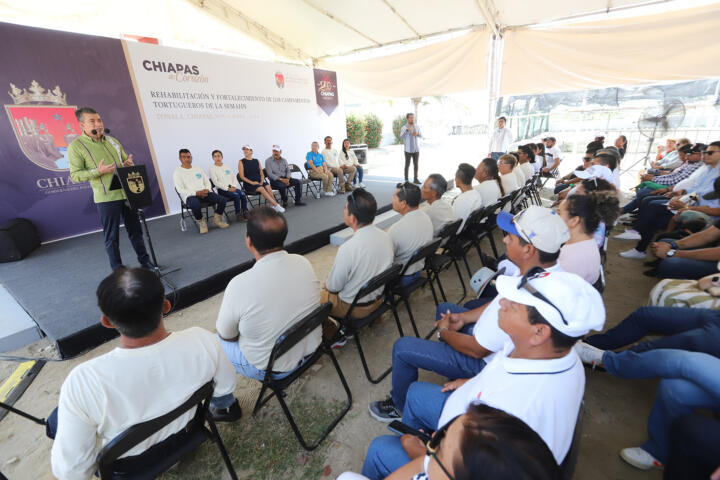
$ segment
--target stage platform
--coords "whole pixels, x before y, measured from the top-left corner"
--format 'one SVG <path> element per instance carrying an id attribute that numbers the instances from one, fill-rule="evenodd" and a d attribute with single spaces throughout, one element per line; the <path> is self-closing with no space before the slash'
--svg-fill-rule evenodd
<path id="1" fill-rule="evenodd" d="M 56 345 L 63 358 L 68 358 L 102 343 L 115 336 L 114 331 L 102 327 L 99 323 L 100 312 L 96 304 L 95 290 L 101 279 L 110 273 L 108 261 L 104 250 L 101 232 L 89 234 L 44 245 L 20 262 L 0 264 L 0 283 L 38 326 Z M 210 228 L 209 234 L 201 235 L 189 219 L 187 231 L 181 232 L 179 225 L 179 214 L 150 220 L 148 223 L 157 257 L 162 267 L 181 269 L 165 277 L 175 288 L 175 292 L 166 286 L 168 297 L 178 310 L 223 291 L 230 279 L 250 267 L 254 261 L 245 245 L 245 223 L 232 222 L 228 229 Z M 330 234 L 344 229 L 343 214 L 345 195 L 317 199 L 309 196 L 304 199 L 308 206 L 294 208 L 292 200 L 286 212 L 289 230 L 286 246 L 289 252 L 303 254 L 329 244 Z M 389 211 L 397 179 L 365 177 L 364 182 L 377 199 L 380 212 Z M 121 234 L 121 251 L 124 262 L 129 266 L 137 266 L 137 261 L 124 230 Z"/>

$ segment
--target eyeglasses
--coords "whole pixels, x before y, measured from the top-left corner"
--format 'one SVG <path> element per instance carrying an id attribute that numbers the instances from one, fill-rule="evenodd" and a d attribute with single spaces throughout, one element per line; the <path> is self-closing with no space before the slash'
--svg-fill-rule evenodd
<path id="1" fill-rule="evenodd" d="M 555 305 L 546 297 L 529 284 L 529 280 L 539 278 L 542 274 L 546 272 L 542 267 L 532 267 L 521 279 L 517 289 L 523 288 L 536 298 L 553 307 L 559 314 L 564 324 L 569 325 L 559 308 Z"/>
<path id="2" fill-rule="evenodd" d="M 445 425 L 435 432 L 431 439 L 426 444 L 426 454 L 435 460 L 445 474 L 450 480 L 455 480 L 452 476 L 441 462 L 437 456 L 437 450 L 442 440 L 445 436 L 450 426 L 455 420 L 462 415 L 458 415 L 446 423 Z"/>
<path id="3" fill-rule="evenodd" d="M 594 159 L 591 157 L 583 157 L 583 161 L 586 162 L 592 161 Z"/>
<path id="4" fill-rule="evenodd" d="M 719 151 L 711 151 L 707 150 L 702 152 L 701 151 L 702 155 L 708 155 L 708 156 L 712 155 L 716 153 L 719 153 Z"/>

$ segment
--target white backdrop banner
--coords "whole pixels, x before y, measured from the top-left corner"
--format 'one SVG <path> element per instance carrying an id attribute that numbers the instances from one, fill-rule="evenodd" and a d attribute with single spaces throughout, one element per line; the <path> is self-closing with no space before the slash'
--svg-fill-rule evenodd
<path id="1" fill-rule="evenodd" d="M 178 150 L 186 147 L 193 153 L 193 164 L 207 171 L 212 164 L 211 153 L 215 148 L 223 151 L 224 163 L 236 171 L 239 159 L 243 157 L 241 147 L 246 143 L 254 149 L 254 156 L 264 165 L 274 144 L 280 145 L 287 160 L 302 167 L 312 140 L 321 143 L 326 135 L 334 137 L 334 147 L 339 149 L 346 133 L 345 112 L 341 102 L 329 116 L 317 105 L 313 69 L 307 67 L 259 61 L 127 41 L 125 48 L 142 110 L 154 160 L 170 213 L 179 213 L 180 204 L 173 185 L 173 172 L 180 165 Z"/>

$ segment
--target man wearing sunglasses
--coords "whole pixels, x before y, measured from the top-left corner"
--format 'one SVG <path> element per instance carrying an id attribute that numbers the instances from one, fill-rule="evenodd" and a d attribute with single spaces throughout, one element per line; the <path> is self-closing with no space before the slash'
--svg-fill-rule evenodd
<path id="1" fill-rule="evenodd" d="M 605 320 L 605 311 L 601 296 L 593 287 L 577 275 L 564 272 L 547 272 L 536 266 L 521 278 L 501 276 L 496 280 L 501 303 L 497 323 L 510 339 L 483 370 L 473 378 L 450 381 L 443 386 L 414 381 L 409 391 L 402 421 L 410 427 L 427 431 L 440 429 L 453 418 L 465 412 L 473 402 L 480 402 L 502 410 L 521 419 L 545 441 L 558 464 L 562 462 L 570 448 L 576 421 L 584 392 L 585 376 L 581 361 L 572 348 L 576 341 L 591 330 L 601 330 Z M 412 438 L 389 435 L 376 438 L 369 447 L 362 473 L 370 479 L 380 479 L 415 458 L 425 454 L 425 446 Z"/>
<path id="2" fill-rule="evenodd" d="M 563 190 L 569 188 L 572 184 L 580 182 L 580 179 L 576 178 L 575 171 L 583 171 L 589 168 L 593 165 L 593 159 L 594 151 L 586 151 L 586 152 L 583 158 L 583 163 L 570 173 L 558 180 L 555 187 L 554 192 L 556 195 Z"/>
<path id="3" fill-rule="evenodd" d="M 496 297 L 483 305 L 472 309 L 449 303 L 441 303 L 436 310 L 437 337 L 439 342 L 411 337 L 404 337 L 397 340 L 393 347 L 392 391 L 386 400 L 372 402 L 369 406 L 371 416 L 382 423 L 399 419 L 404 409 L 409 386 L 418 379 L 418 369 L 431 371 L 452 379 L 473 377 L 486 366 L 486 357 L 501 350 L 509 337 L 498 327 L 498 317 L 500 297 Z M 507 233 L 503 240 L 513 273 L 524 274 L 532 268 L 539 266 L 549 271 L 562 271 L 557 261 L 561 247 L 569 238 L 568 228 L 562 218 L 549 209 L 537 206 L 532 206 L 514 216 L 502 211 L 497 220 L 498 226 Z"/>

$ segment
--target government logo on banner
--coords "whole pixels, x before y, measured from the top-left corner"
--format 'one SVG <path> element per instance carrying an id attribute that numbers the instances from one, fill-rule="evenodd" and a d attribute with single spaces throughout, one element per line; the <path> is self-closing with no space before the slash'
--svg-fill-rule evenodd
<path id="1" fill-rule="evenodd" d="M 14 105 L 5 105 L 16 138 L 21 149 L 28 159 L 38 166 L 53 171 L 67 171 L 69 168 L 67 146 L 82 133 L 75 116 L 76 106 L 67 105 L 66 96 L 57 85 L 52 91 L 47 91 L 33 79 L 29 88 L 20 89 L 11 83 L 9 94 L 13 101 Z"/>
<path id="2" fill-rule="evenodd" d="M 337 77 L 336 72 L 318 69 L 314 69 L 314 78 L 315 84 L 316 100 L 321 109 L 329 116 L 331 115 L 334 110 L 338 105 Z"/>

